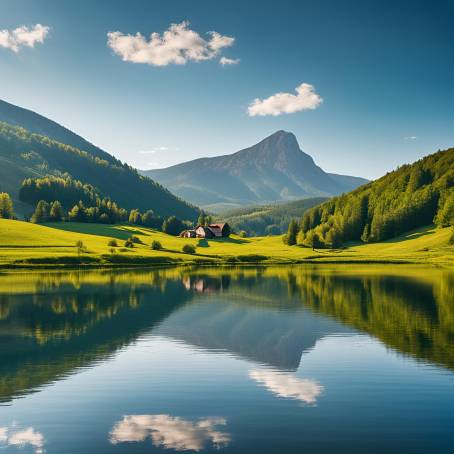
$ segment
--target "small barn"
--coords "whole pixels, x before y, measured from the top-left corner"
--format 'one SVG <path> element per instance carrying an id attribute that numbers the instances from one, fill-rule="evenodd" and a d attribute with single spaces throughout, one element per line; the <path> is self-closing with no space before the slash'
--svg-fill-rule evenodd
<path id="1" fill-rule="evenodd" d="M 230 233 L 231 233 L 230 226 L 226 223 L 213 223 L 208 225 L 208 227 L 213 233 L 215 237 L 229 237 Z"/>
<path id="2" fill-rule="evenodd" d="M 194 238 L 198 235 L 196 235 L 196 230 L 185 230 L 181 232 L 179 236 L 185 238 Z"/>
<path id="3" fill-rule="evenodd" d="M 208 226 L 198 226 L 195 230 L 197 239 L 198 238 L 214 238 L 215 236 L 214 234 Z"/>
<path id="4" fill-rule="evenodd" d="M 196 237 L 201 238 L 205 238 L 209 239 L 212 238 L 216 238 L 229 237 L 231 231 L 228 223 L 213 223 L 206 226 L 199 226 L 195 229 Z"/>

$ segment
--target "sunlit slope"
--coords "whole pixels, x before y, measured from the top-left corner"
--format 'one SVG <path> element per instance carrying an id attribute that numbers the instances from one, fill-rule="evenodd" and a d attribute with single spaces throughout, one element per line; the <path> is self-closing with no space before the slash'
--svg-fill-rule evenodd
<path id="1" fill-rule="evenodd" d="M 448 243 L 452 233 L 451 229 L 424 228 L 386 242 L 369 244 L 352 244 L 345 248 L 332 250 L 315 250 L 283 244 L 280 236 L 249 238 L 240 238 L 234 235 L 229 239 L 213 240 L 185 239 L 168 235 L 164 233 L 145 228 L 117 225 L 61 223 L 43 226 L 24 222 L 0 219 L 0 265 L 65 264 L 91 263 L 96 264 L 147 264 L 200 262 L 255 263 L 340 262 L 424 263 L 446 265 L 454 265 L 454 247 Z M 124 241 L 132 235 L 137 236 L 141 242 L 132 249 L 124 248 Z M 180 252 L 184 244 L 193 244 L 196 248 L 196 254 L 190 255 Z M 159 251 L 152 250 L 150 246 L 153 240 L 159 241 L 164 248 Z M 118 247 L 113 248 L 107 244 L 112 238 L 117 241 Z M 80 252 L 76 246 L 77 241 L 82 241 L 85 248 Z"/>

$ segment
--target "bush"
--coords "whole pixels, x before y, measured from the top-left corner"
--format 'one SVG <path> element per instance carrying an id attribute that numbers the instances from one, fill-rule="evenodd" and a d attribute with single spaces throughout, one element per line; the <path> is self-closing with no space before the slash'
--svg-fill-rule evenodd
<path id="1" fill-rule="evenodd" d="M 111 239 L 110 241 L 109 239 L 108 246 L 111 247 L 118 247 L 118 244 L 116 240 L 115 239 Z"/>
<path id="2" fill-rule="evenodd" d="M 131 239 L 127 239 L 124 244 L 125 248 L 134 248 L 134 244 L 132 240 Z"/>
<path id="3" fill-rule="evenodd" d="M 143 244 L 143 243 L 140 239 L 139 237 L 133 235 L 133 236 L 130 237 L 129 240 L 136 244 Z"/>
<path id="4" fill-rule="evenodd" d="M 156 240 L 153 240 L 151 244 L 151 249 L 154 250 L 161 250 L 162 248 L 162 246 L 160 242 Z"/>
<path id="5" fill-rule="evenodd" d="M 246 238 L 248 236 L 246 231 L 245 230 L 241 230 L 239 233 L 239 236 L 242 238 Z"/>
<path id="6" fill-rule="evenodd" d="M 196 251 L 196 247 L 190 244 L 186 244 L 182 247 L 182 251 L 187 254 L 194 254 Z"/>
<path id="7" fill-rule="evenodd" d="M 79 255 L 86 250 L 85 246 L 81 240 L 77 240 L 75 247 L 76 245 L 78 255 Z"/>

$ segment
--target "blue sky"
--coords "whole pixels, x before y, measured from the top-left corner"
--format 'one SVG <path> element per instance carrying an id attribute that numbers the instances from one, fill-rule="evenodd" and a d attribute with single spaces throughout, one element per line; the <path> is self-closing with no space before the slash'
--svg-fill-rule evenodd
<path id="1" fill-rule="evenodd" d="M 282 129 L 294 132 L 303 150 L 313 156 L 316 162 L 328 171 L 375 178 L 401 164 L 454 144 L 454 2 L 449 0 L 427 1 L 229 1 L 101 1 L 1 0 L 0 5 L 0 30 L 7 30 L 14 39 L 13 31 L 22 25 L 32 29 L 37 23 L 50 28 L 46 36 L 32 47 L 18 44 L 18 50 L 0 45 L 0 98 L 36 111 L 57 121 L 123 160 L 141 168 L 159 168 L 198 157 L 228 154 L 253 144 L 277 130 Z M 160 60 L 147 54 L 148 64 L 123 60 L 140 60 L 143 56 L 108 46 L 108 32 L 119 32 L 119 36 L 141 34 L 147 47 L 151 32 L 164 33 L 172 23 L 178 24 L 189 21 L 185 29 L 195 31 L 207 46 L 202 57 L 188 57 L 185 64 L 175 64 L 171 58 Z M 311 85 L 316 97 L 315 102 L 296 101 L 296 111 L 275 116 L 268 113 L 280 113 L 274 99 L 259 107 L 264 115 L 249 116 L 248 107 L 257 98 L 262 101 L 277 93 L 295 94 L 295 89 L 303 83 Z M 215 50 L 210 30 L 235 40 Z M 241 60 L 235 64 L 222 66 L 219 61 L 221 57 Z M 287 96 L 282 103 L 296 100 Z"/>

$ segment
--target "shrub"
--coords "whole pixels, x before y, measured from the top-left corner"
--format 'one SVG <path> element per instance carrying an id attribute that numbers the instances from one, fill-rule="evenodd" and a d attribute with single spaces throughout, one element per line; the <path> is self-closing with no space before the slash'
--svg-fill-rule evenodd
<path id="1" fill-rule="evenodd" d="M 140 239 L 139 237 L 133 235 L 129 238 L 130 240 L 131 241 L 136 244 L 143 244 L 143 243 Z"/>
<path id="2" fill-rule="evenodd" d="M 239 236 L 242 238 L 246 238 L 248 236 L 246 231 L 245 230 L 241 230 L 239 233 Z"/>
<path id="3" fill-rule="evenodd" d="M 162 246 L 160 242 L 156 240 L 153 240 L 151 244 L 151 249 L 154 250 L 161 250 L 162 248 Z"/>
<path id="4" fill-rule="evenodd" d="M 134 248 L 134 244 L 132 240 L 130 238 L 126 240 L 124 246 L 127 248 Z"/>
<path id="5" fill-rule="evenodd" d="M 81 240 L 77 240 L 75 247 L 76 245 L 78 255 L 85 251 L 85 246 Z"/>
<path id="6" fill-rule="evenodd" d="M 116 240 L 114 239 L 112 239 L 108 241 L 108 246 L 113 247 L 118 247 L 118 244 Z"/>
<path id="7" fill-rule="evenodd" d="M 190 244 L 186 244 L 182 247 L 182 251 L 187 254 L 194 254 L 196 251 L 196 247 Z"/>

